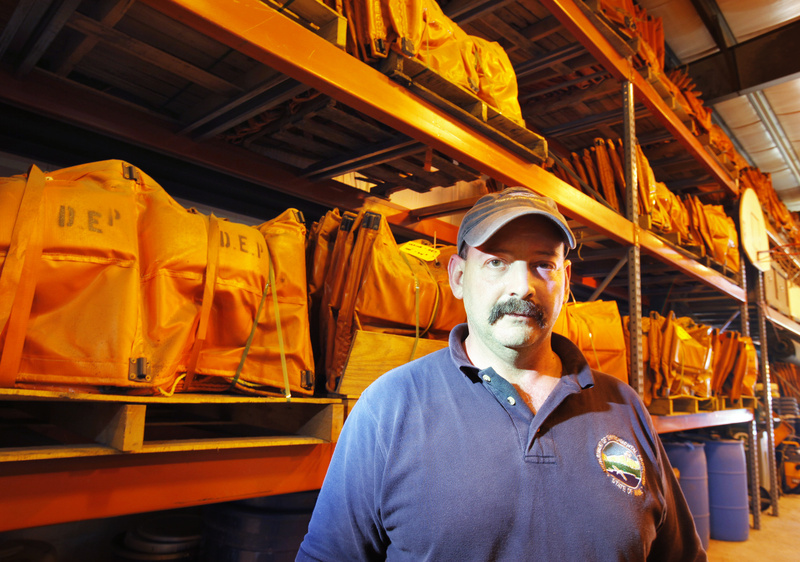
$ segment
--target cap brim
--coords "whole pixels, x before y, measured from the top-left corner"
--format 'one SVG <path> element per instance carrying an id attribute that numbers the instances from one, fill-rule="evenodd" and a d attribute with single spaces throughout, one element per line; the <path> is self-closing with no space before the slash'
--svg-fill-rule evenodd
<path id="1" fill-rule="evenodd" d="M 532 208 L 516 207 L 505 211 L 496 212 L 490 219 L 486 219 L 479 224 L 472 228 L 464 238 L 464 242 L 474 247 L 482 245 L 486 242 L 501 228 L 512 221 L 523 216 L 534 215 L 538 215 L 548 219 L 559 228 L 566 238 L 568 248 L 573 250 L 576 246 L 576 242 L 574 236 L 567 225 L 547 211 Z"/>

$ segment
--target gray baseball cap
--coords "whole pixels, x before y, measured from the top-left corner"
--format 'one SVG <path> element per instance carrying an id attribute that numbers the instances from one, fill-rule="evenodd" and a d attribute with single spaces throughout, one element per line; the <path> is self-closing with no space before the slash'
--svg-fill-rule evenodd
<path id="1" fill-rule="evenodd" d="M 564 217 L 559 211 L 555 202 L 550 198 L 537 195 L 524 187 L 511 187 L 497 193 L 492 193 L 481 197 L 463 218 L 457 235 L 458 251 L 461 252 L 465 243 L 475 247 L 484 243 L 502 227 L 517 218 L 527 215 L 540 215 L 553 221 L 563 232 L 566 238 L 568 249 L 574 249 L 576 245 L 575 238 Z"/>

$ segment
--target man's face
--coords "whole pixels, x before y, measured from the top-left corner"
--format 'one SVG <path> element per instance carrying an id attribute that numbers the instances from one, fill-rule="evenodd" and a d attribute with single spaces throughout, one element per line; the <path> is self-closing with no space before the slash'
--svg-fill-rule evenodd
<path id="1" fill-rule="evenodd" d="M 454 255 L 449 265 L 450 283 L 455 296 L 464 300 L 470 333 L 490 349 L 502 352 L 502 348 L 519 349 L 546 340 L 559 313 L 567 292 L 571 270 L 570 262 L 564 259 L 565 243 L 556 226 L 548 219 L 535 215 L 518 218 L 501 228 L 485 243 L 478 247 L 467 247 L 466 259 Z"/>

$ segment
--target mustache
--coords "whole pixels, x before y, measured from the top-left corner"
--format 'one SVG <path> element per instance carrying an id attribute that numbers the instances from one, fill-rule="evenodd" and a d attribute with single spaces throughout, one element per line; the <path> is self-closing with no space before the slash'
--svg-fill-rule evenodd
<path id="1" fill-rule="evenodd" d="M 507 314 L 513 314 L 526 316 L 531 318 L 543 329 L 546 325 L 546 317 L 544 309 L 540 306 L 532 302 L 523 300 L 516 298 L 512 298 L 503 302 L 495 304 L 490 311 L 489 320 L 489 324 L 492 325 L 498 321 L 501 317 Z"/>

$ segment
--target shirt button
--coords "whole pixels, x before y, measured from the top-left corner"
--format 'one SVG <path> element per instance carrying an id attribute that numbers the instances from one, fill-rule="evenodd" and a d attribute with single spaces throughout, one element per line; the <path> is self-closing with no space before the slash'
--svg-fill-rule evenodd
<path id="1" fill-rule="evenodd" d="M 509 396 L 507 399 L 508 403 L 513 406 L 514 406 L 516 402 L 514 398 L 515 397 Z"/>
<path id="2" fill-rule="evenodd" d="M 483 375 L 483 380 L 488 383 L 491 382 L 491 377 L 488 375 Z"/>

